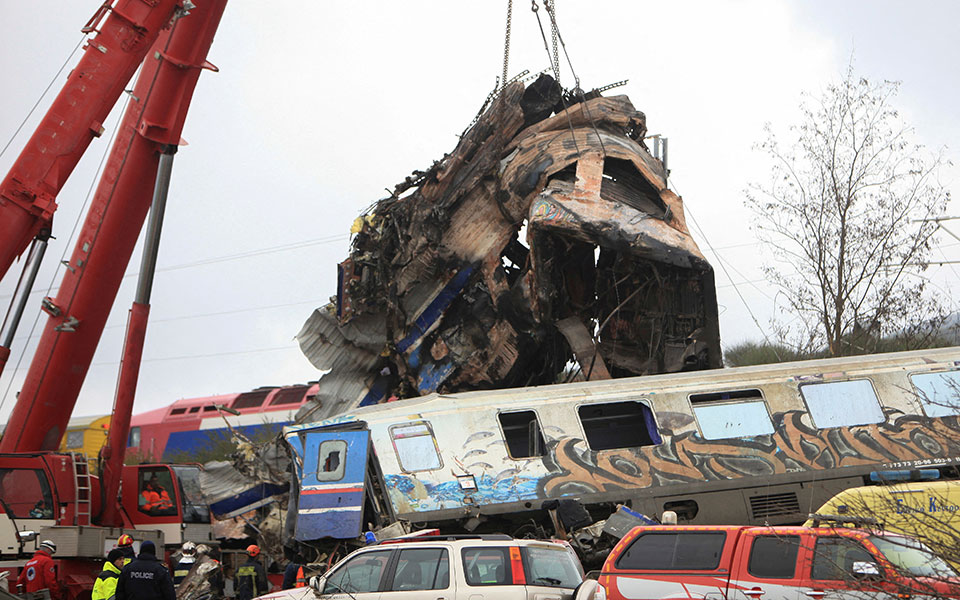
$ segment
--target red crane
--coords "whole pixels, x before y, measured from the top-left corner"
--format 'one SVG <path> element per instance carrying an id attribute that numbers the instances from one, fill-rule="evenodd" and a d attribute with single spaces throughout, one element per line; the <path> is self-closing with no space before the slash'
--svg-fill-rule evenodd
<path id="1" fill-rule="evenodd" d="M 197 477 L 197 468 L 162 465 L 122 466 L 146 326 L 157 247 L 173 158 L 201 69 L 215 69 L 205 60 L 227 0 L 135 0 L 117 0 L 112 7 L 105 3 L 84 30 L 91 31 L 104 21 L 68 81 L 0 187 L 0 276 L 33 239 L 37 239 L 0 336 L 0 369 L 8 354 L 10 341 L 50 230 L 56 195 L 91 140 L 102 131 L 101 123 L 141 61 L 143 66 L 56 298 L 45 298 L 42 307 L 50 316 L 0 444 L 0 555 L 22 555 L 28 548 L 24 543 L 55 534 L 76 542 L 77 556 L 62 559 L 61 578 L 70 571 L 85 581 L 98 572 L 102 542 L 121 528 L 160 530 L 167 544 L 179 544 L 182 539 L 209 536 L 209 514 L 190 494 L 183 480 Z M 109 438 L 102 455 L 100 480 L 87 474 L 76 457 L 52 452 L 59 444 L 148 211 L 150 220 L 137 294 L 130 315 Z M 161 512 L 144 510 L 138 493 L 147 479 L 165 476 L 173 507 Z M 34 487 L 43 496 L 37 502 L 55 510 L 32 517 L 16 499 L 28 497 Z M 40 528 L 39 536 L 17 533 L 13 543 L 5 535 Z M 81 580 L 77 590 L 90 589 Z M 120 498 L 121 480 L 127 493 Z"/>

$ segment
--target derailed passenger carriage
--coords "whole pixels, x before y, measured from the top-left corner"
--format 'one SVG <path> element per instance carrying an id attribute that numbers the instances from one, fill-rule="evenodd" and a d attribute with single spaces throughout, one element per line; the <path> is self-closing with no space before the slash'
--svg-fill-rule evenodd
<path id="1" fill-rule="evenodd" d="M 353 538 L 397 520 L 455 530 L 512 532 L 532 519 L 547 523 L 544 502 L 559 498 L 578 498 L 596 519 L 606 518 L 620 503 L 647 515 L 676 510 L 681 521 L 693 524 L 782 524 L 799 522 L 838 491 L 861 484 L 872 471 L 936 466 L 952 476 L 960 463 L 960 348 L 938 349 L 494 391 L 437 394 L 365 408 L 316 423 L 285 428 L 284 435 L 294 457 L 295 481 L 289 512 L 295 516 L 294 537 L 301 542 Z"/>

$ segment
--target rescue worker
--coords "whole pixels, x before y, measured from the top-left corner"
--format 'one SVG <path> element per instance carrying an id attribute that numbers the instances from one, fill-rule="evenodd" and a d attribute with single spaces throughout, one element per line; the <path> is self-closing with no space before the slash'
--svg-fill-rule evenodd
<path id="1" fill-rule="evenodd" d="M 167 491 L 160 485 L 158 477 L 154 475 L 147 481 L 141 494 L 144 502 L 141 508 L 145 511 L 151 514 L 164 514 L 174 507 Z"/>
<path id="2" fill-rule="evenodd" d="M 133 545 L 134 540 L 129 534 L 122 534 L 117 541 L 117 547 L 122 553 L 124 557 L 124 565 L 128 564 L 136 557 Z"/>
<path id="3" fill-rule="evenodd" d="M 196 551 L 197 547 L 194 542 L 188 541 L 181 546 L 181 559 L 174 565 L 173 572 L 173 582 L 175 586 L 180 584 L 183 579 L 189 574 L 190 570 L 196 562 Z"/>
<path id="4" fill-rule="evenodd" d="M 113 548 L 108 554 L 103 570 L 98 576 L 94 584 L 91 600 L 113 600 L 115 596 L 118 578 L 124 565 L 125 556 L 119 548 Z"/>
<path id="5" fill-rule="evenodd" d="M 234 584 L 236 592 L 235 600 L 250 600 L 268 592 L 268 584 L 264 568 L 257 558 L 260 552 L 258 545 L 249 545 L 246 550 L 249 557 L 247 562 L 238 568 Z"/>
<path id="6" fill-rule="evenodd" d="M 156 549 L 153 541 L 147 540 L 141 543 L 139 556 L 130 563 L 124 566 L 118 579 L 116 590 L 116 600 L 176 600 L 174 585 L 168 569 L 156 556 Z"/>
<path id="7" fill-rule="evenodd" d="M 43 540 L 32 558 L 23 567 L 16 582 L 18 586 L 23 584 L 25 592 L 38 592 L 45 589 L 49 590 L 51 598 L 57 599 L 61 597 L 61 588 L 57 577 L 56 566 L 52 558 L 56 551 L 56 544 L 49 540 Z"/>
<path id="8" fill-rule="evenodd" d="M 302 557 L 298 554 L 295 554 L 285 569 L 281 588 L 285 590 L 297 587 L 305 587 L 307 583 L 304 571 L 304 566 Z"/>

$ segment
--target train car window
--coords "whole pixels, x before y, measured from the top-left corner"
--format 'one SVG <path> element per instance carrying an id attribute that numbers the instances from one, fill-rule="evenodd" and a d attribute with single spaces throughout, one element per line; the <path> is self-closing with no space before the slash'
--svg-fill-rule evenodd
<path id="1" fill-rule="evenodd" d="M 691 395 L 690 400 L 694 414 L 699 424 L 702 437 L 709 440 L 748 437 L 773 434 L 774 427 L 760 390 L 738 390 L 727 392 Z"/>
<path id="2" fill-rule="evenodd" d="M 308 386 L 296 386 L 294 387 L 284 388 L 278 391 L 270 402 L 270 406 L 293 404 L 298 404 L 303 400 Z"/>
<path id="3" fill-rule="evenodd" d="M 247 392 L 240 394 L 232 403 L 231 408 L 236 409 L 244 409 L 255 408 L 261 406 L 265 400 L 268 394 L 272 390 L 258 390 L 260 391 Z"/>
<path id="4" fill-rule="evenodd" d="M 183 414 L 185 413 L 187 409 L 185 408 L 175 408 L 170 411 L 170 416 Z"/>
<path id="5" fill-rule="evenodd" d="M 199 412 L 201 407 L 197 406 L 196 406 L 189 409 L 189 414 L 193 414 Z"/>
<path id="6" fill-rule="evenodd" d="M 806 403 L 814 424 L 818 428 L 841 427 L 883 422 L 885 417 L 870 380 L 858 380 L 805 384 L 800 386 L 800 392 Z"/>
<path id="7" fill-rule="evenodd" d="M 637 401 L 627 401 L 610 403 L 582 405 L 578 407 L 578 413 L 589 448 L 593 450 L 603 450 L 654 445 L 661 444 L 662 440 L 657 430 L 652 410 L 645 404 Z"/>
<path id="8" fill-rule="evenodd" d="M 209 405 L 203 407 L 203 412 L 209 412 L 217 410 L 215 405 Z"/>
<path id="9" fill-rule="evenodd" d="M 442 462 L 431 426 L 426 420 L 394 425 L 389 428 L 391 438 L 401 469 L 406 472 L 434 470 L 442 467 Z"/>
<path id="10" fill-rule="evenodd" d="M 725 544 L 726 533 L 721 531 L 699 532 L 683 532 L 646 533 L 638 536 L 616 561 L 615 568 L 625 570 L 714 570 L 718 567 Z"/>
<path id="11" fill-rule="evenodd" d="M 794 577 L 800 544 L 800 536 L 778 535 L 755 536 L 751 549 L 748 564 L 748 571 L 751 575 L 760 578 L 790 579 Z"/>
<path id="12" fill-rule="evenodd" d="M 536 413 L 532 411 L 518 411 L 520 412 L 499 413 L 498 418 L 507 444 L 510 457 L 516 459 L 543 456 L 545 452 L 545 443 Z"/>
<path id="13" fill-rule="evenodd" d="M 917 396 L 927 416 L 932 417 L 950 416 L 960 414 L 960 371 L 942 372 L 910 375 L 910 378 L 917 391 Z"/>
<path id="14" fill-rule="evenodd" d="M 131 427 L 128 439 L 127 447 L 139 447 L 141 442 L 141 430 L 139 426 L 135 427 Z"/>
<path id="15" fill-rule="evenodd" d="M 84 437 L 84 430 L 78 430 L 76 431 L 67 431 L 66 449 L 80 449 L 83 447 Z"/>
<path id="16" fill-rule="evenodd" d="M 319 452 L 316 477 L 320 481 L 338 481 L 343 478 L 345 470 L 347 447 L 346 442 L 341 440 L 328 440 L 322 442 L 319 447 Z"/>

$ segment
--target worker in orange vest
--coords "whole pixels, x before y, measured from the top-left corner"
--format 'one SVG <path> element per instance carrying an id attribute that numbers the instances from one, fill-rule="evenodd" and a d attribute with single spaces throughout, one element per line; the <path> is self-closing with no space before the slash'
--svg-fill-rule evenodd
<path id="1" fill-rule="evenodd" d="M 172 508 L 173 504 L 168 493 L 159 483 L 157 476 L 153 475 L 145 485 L 141 494 L 145 503 L 140 507 L 145 511 L 151 514 L 159 514 Z"/>
<path id="2" fill-rule="evenodd" d="M 285 569 L 282 585 L 282 589 L 288 589 L 302 587 L 306 587 L 307 581 L 304 572 L 303 558 L 298 554 L 294 554 Z"/>

